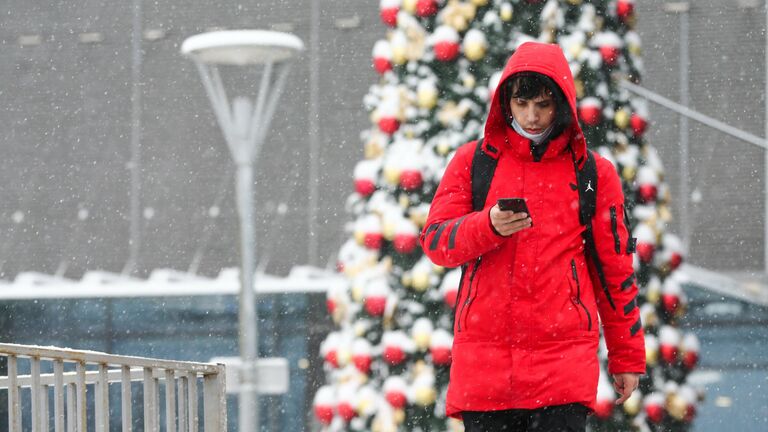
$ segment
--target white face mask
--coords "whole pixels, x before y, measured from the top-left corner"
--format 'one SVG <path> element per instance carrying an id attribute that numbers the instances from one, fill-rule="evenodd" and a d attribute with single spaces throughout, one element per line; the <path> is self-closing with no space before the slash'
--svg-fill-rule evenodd
<path id="1" fill-rule="evenodd" d="M 549 135 L 552 131 L 554 127 L 554 122 L 548 127 L 543 131 L 537 134 L 531 134 L 525 131 L 514 118 L 512 122 L 513 129 L 519 134 L 524 137 L 532 141 L 537 145 L 544 141 Z"/>

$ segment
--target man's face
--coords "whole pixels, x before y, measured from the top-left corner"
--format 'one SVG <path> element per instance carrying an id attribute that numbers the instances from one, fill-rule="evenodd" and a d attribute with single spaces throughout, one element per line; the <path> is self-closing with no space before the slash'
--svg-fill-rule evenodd
<path id="1" fill-rule="evenodd" d="M 546 92 L 532 99 L 511 98 L 510 103 L 510 107 L 513 117 L 522 128 L 527 132 L 531 134 L 539 134 L 549 127 L 554 122 L 556 109 L 553 96 Z"/>

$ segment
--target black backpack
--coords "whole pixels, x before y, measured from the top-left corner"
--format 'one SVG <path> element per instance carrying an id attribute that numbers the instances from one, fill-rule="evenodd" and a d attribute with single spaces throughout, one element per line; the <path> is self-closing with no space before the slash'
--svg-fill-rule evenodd
<path id="1" fill-rule="evenodd" d="M 601 285 L 612 308 L 616 308 L 608 289 L 602 265 L 595 246 L 592 224 L 592 220 L 596 212 L 596 197 L 598 185 L 597 170 L 595 158 L 591 150 L 587 150 L 586 161 L 580 170 L 581 159 L 577 160 L 573 157 L 574 167 L 576 174 L 579 197 L 579 215 L 580 223 L 586 227 L 583 235 L 586 253 L 592 260 Z M 494 172 L 498 161 L 486 154 L 482 149 L 483 138 L 477 141 L 472 162 L 471 175 L 472 188 L 473 210 L 478 211 L 483 210 Z"/>

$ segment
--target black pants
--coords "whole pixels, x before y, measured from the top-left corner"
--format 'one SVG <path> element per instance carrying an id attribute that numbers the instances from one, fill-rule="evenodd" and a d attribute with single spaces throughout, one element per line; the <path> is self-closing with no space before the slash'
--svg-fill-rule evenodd
<path id="1" fill-rule="evenodd" d="M 468 411 L 462 412 L 466 432 L 496 432 L 500 431 L 513 432 L 584 432 L 586 428 L 586 417 L 589 409 L 583 405 L 574 403 L 565 405 L 553 406 L 530 410 L 524 409 L 517 409 L 498 411 L 478 412 Z"/>

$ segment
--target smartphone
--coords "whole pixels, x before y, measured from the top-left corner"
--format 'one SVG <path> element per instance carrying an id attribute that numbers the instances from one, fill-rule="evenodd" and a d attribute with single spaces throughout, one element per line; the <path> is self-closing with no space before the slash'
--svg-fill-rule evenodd
<path id="1" fill-rule="evenodd" d="M 515 213 L 526 213 L 530 219 L 531 217 L 530 213 L 527 207 L 525 199 L 521 198 L 500 198 L 497 202 L 500 209 L 504 211 L 512 211 Z M 530 225 L 533 226 L 533 223 Z"/>

